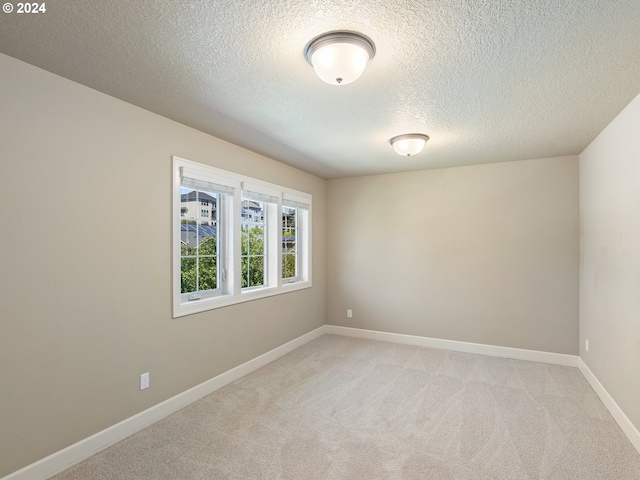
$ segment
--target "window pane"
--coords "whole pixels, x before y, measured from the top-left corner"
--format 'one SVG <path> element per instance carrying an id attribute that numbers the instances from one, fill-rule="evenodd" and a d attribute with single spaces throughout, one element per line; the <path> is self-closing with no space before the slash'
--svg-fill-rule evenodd
<path id="1" fill-rule="evenodd" d="M 295 253 L 296 249 L 295 237 L 289 236 L 283 236 L 283 253 Z"/>
<path id="2" fill-rule="evenodd" d="M 243 223 L 241 226 L 241 255 L 244 256 L 248 255 L 249 251 L 249 227 L 248 225 Z"/>
<path id="3" fill-rule="evenodd" d="M 295 261 L 295 254 L 283 254 L 282 259 L 282 279 L 293 278 L 296 276 Z"/>
<path id="4" fill-rule="evenodd" d="M 297 264 L 296 260 L 297 252 L 296 238 L 297 230 L 296 232 L 297 208 L 284 206 L 283 205 L 282 216 L 282 279 L 288 279 L 295 278 L 297 274 L 296 268 Z"/>
<path id="5" fill-rule="evenodd" d="M 217 288 L 217 262 L 215 256 L 203 257 L 201 256 L 198 260 L 198 283 L 199 291 L 212 290 Z"/>
<path id="6" fill-rule="evenodd" d="M 204 226 L 198 225 L 198 247 L 197 251 L 198 257 L 198 291 L 210 290 L 218 288 L 218 282 L 217 259 L 218 252 L 217 243 L 217 227 L 213 226 Z"/>
<path id="7" fill-rule="evenodd" d="M 260 256 L 254 257 L 249 257 L 248 282 L 248 287 L 262 286 L 264 283 L 264 257 Z"/>
<path id="8" fill-rule="evenodd" d="M 180 224 L 181 252 L 181 293 L 194 293 L 218 288 L 218 235 L 217 208 L 220 195 L 216 193 L 197 189 L 191 188 L 181 188 Z M 188 178 L 183 181 L 189 182 Z"/>
<path id="9" fill-rule="evenodd" d="M 264 266 L 265 246 L 264 227 L 265 229 L 265 207 L 264 202 L 254 199 L 242 198 L 241 226 L 241 246 L 242 288 L 265 286 L 265 270 Z"/>
<path id="10" fill-rule="evenodd" d="M 181 294 L 187 293 L 196 292 L 196 258 L 181 258 Z"/>
<path id="11" fill-rule="evenodd" d="M 196 249 L 182 242 L 181 245 L 181 255 L 182 257 L 187 256 L 192 256 L 196 254 Z"/>
<path id="12" fill-rule="evenodd" d="M 241 288 L 246 288 L 248 285 L 248 268 L 249 264 L 248 257 L 244 256 L 241 258 L 242 276 Z"/>
<path id="13" fill-rule="evenodd" d="M 197 246 L 197 226 L 194 224 L 189 224 L 187 220 L 183 220 L 180 226 L 181 230 L 181 243 L 183 247 L 192 247 L 194 250 Z M 184 255 L 191 251 L 190 249 L 183 249 L 182 254 Z"/>
<path id="14" fill-rule="evenodd" d="M 263 229 L 255 227 L 250 231 L 249 240 L 249 246 L 248 255 L 264 255 L 264 238 Z"/>
<path id="15" fill-rule="evenodd" d="M 264 256 L 246 256 L 241 259 L 242 273 L 242 288 L 261 286 L 264 286 Z"/>
<path id="16" fill-rule="evenodd" d="M 198 229 L 199 236 L 198 247 L 198 255 L 217 255 L 217 244 L 216 233 L 214 228 L 209 228 L 207 232 L 201 228 Z"/>

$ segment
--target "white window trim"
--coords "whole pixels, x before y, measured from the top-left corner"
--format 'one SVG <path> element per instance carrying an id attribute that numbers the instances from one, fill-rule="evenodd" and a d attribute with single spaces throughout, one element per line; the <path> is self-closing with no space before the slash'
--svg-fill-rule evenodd
<path id="1" fill-rule="evenodd" d="M 311 226 L 311 205 L 310 198 L 304 194 L 290 190 L 283 192 L 283 204 L 295 207 L 297 211 L 296 242 L 296 251 L 297 275 L 292 283 L 286 282 L 283 286 L 295 285 L 300 279 L 310 278 L 311 274 L 311 259 L 310 255 L 311 249 L 311 237 L 312 233 Z"/>
<path id="2" fill-rule="evenodd" d="M 172 248 L 173 270 L 173 317 L 176 318 L 218 308 L 309 288 L 312 286 L 312 218 L 312 195 L 242 175 L 201 164 L 173 156 L 173 187 L 172 220 L 173 243 Z M 227 242 L 223 253 L 223 264 L 228 266 L 226 286 L 230 290 L 221 295 L 183 303 L 180 291 L 180 266 L 181 178 L 181 168 L 187 177 L 194 175 L 198 178 L 234 189 L 233 202 L 226 223 Z M 279 201 L 270 208 L 277 209 L 274 216 L 278 220 L 267 226 L 265 234 L 277 239 L 274 255 L 270 254 L 269 285 L 264 287 L 241 289 L 241 282 L 241 198 L 243 189 L 276 197 Z M 283 199 L 307 205 L 308 209 L 304 233 L 300 239 L 301 256 L 300 261 L 303 266 L 301 278 L 295 283 L 284 283 L 281 274 L 282 257 L 281 252 L 281 213 Z"/>

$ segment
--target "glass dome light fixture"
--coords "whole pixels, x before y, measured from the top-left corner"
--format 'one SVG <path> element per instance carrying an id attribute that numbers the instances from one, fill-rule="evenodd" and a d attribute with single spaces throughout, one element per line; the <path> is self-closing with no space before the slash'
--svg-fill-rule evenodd
<path id="1" fill-rule="evenodd" d="M 376 50 L 374 43 L 367 37 L 357 32 L 345 31 L 332 31 L 313 38 L 305 47 L 304 55 L 309 64 L 313 66 L 314 70 L 320 79 L 331 85 L 346 85 L 355 81 L 361 76 L 369 62 L 374 58 Z"/>
<path id="2" fill-rule="evenodd" d="M 396 136 L 390 139 L 390 143 L 397 154 L 407 157 L 413 155 L 420 153 L 429 139 L 429 135 L 413 133 L 415 134 L 405 134 Z"/>

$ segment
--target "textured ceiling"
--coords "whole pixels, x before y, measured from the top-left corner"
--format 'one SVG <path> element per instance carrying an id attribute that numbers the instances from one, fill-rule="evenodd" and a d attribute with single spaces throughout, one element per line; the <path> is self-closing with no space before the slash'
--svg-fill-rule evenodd
<path id="1" fill-rule="evenodd" d="M 332 178 L 577 154 L 640 92 L 640 0 L 631 0 L 239 0 L 99 0 L 49 0 L 45 14 L 0 14 L 0 48 L 1 52 L 172 119 L 325 178 Z M 341 29 L 363 32 L 376 43 L 377 54 L 361 78 L 352 84 L 336 88 L 320 81 L 302 54 L 307 41 L 321 33 Z M 387 141 L 397 134 L 422 132 L 432 137 L 422 154 L 409 158 L 397 156 Z"/>

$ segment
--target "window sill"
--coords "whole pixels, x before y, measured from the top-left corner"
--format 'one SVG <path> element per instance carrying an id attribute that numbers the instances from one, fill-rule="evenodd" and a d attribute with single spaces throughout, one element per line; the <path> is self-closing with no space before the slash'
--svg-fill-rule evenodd
<path id="1" fill-rule="evenodd" d="M 289 284 L 284 284 L 279 287 L 272 287 L 246 291 L 239 294 L 231 295 L 227 295 L 204 299 L 181 304 L 174 309 L 173 318 L 177 318 L 193 314 L 255 300 L 309 288 L 312 286 L 311 281 L 305 281 Z"/>

